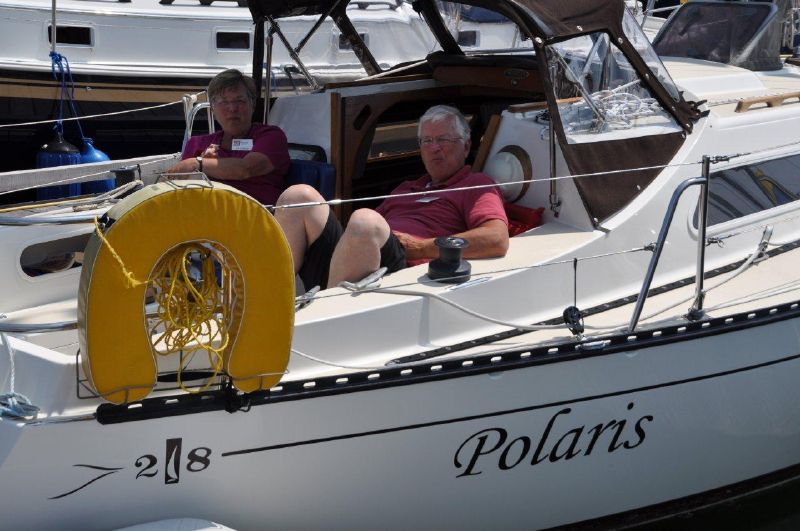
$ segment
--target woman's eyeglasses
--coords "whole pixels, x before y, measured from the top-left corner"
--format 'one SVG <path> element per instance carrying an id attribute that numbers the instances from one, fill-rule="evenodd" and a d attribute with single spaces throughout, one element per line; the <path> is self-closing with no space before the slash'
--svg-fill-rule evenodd
<path id="1" fill-rule="evenodd" d="M 240 108 L 246 106 L 249 102 L 249 100 L 243 98 L 239 98 L 232 100 L 225 100 L 216 98 L 212 100 L 212 106 L 219 107 L 227 107 L 229 108 L 233 107 Z"/>
<path id="2" fill-rule="evenodd" d="M 456 137 L 448 136 L 438 136 L 434 137 L 428 136 L 418 137 L 418 143 L 420 147 L 431 147 L 435 144 L 443 147 L 447 146 L 451 146 L 459 142 L 464 141 L 462 137 L 454 136 Z"/>

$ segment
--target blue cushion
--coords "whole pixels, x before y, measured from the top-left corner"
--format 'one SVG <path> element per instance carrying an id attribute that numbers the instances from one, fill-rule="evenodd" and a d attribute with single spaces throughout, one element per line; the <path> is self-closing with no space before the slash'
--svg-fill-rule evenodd
<path id="1" fill-rule="evenodd" d="M 319 191 L 322 196 L 327 200 L 333 199 L 335 193 L 336 175 L 334 166 L 328 163 L 316 161 L 293 159 L 288 172 L 285 178 L 286 187 L 296 184 L 306 184 L 312 186 Z"/>

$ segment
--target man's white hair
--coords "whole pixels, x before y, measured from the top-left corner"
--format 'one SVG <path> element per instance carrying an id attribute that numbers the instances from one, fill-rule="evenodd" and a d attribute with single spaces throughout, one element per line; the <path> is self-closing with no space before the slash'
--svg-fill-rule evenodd
<path id="1" fill-rule="evenodd" d="M 459 133 L 460 137 L 466 140 L 470 139 L 470 127 L 465 117 L 459 110 L 454 107 L 445 105 L 435 105 L 427 110 L 419 120 L 418 129 L 418 136 L 421 136 L 422 124 L 430 122 L 440 122 L 446 120 L 452 120 Z"/>

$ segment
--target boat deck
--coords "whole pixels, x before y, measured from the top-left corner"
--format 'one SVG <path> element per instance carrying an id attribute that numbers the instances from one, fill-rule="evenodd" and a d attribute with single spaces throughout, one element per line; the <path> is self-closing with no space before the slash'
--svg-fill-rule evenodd
<path id="1" fill-rule="evenodd" d="M 755 104 L 746 114 L 736 110 L 737 106 L 742 100 L 800 93 L 800 67 L 786 65 L 783 70 L 775 71 L 756 72 L 729 65 L 693 59 L 663 58 L 664 63 L 674 80 L 685 93 L 686 99 L 698 101 L 706 100 L 713 115 L 725 118 L 736 116 L 750 116 L 760 115 L 765 111 L 776 112 L 779 108 L 784 112 L 797 113 L 800 108 L 800 97 L 787 98 L 785 104 L 775 107 L 769 106 L 765 103 Z"/>

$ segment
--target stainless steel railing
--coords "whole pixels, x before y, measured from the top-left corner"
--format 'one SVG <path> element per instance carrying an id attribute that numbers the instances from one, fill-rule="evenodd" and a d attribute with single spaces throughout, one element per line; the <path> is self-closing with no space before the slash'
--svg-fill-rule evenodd
<path id="1" fill-rule="evenodd" d="M 656 270 L 677 205 L 683 193 L 689 188 L 697 185 L 701 186 L 701 191 L 698 201 L 698 231 L 695 294 L 694 302 L 688 316 L 692 320 L 699 320 L 703 315 L 703 301 L 704 297 L 703 284 L 706 238 L 709 176 L 711 163 L 725 159 L 703 156 L 702 163 L 702 176 L 686 180 L 674 191 L 663 220 L 657 240 L 654 244 L 653 252 L 629 325 L 628 331 L 632 333 L 636 328 Z"/>

